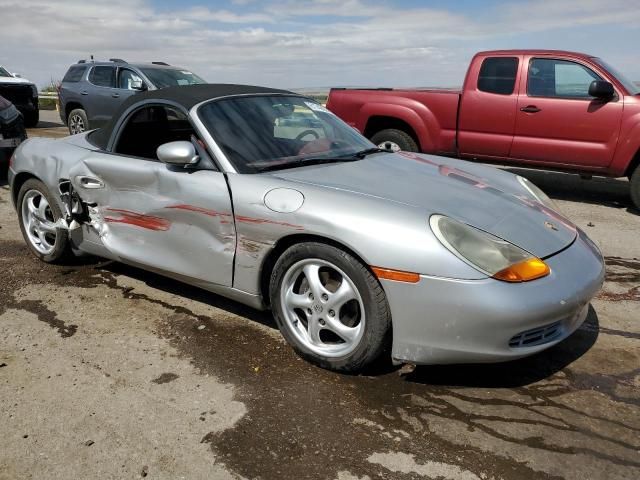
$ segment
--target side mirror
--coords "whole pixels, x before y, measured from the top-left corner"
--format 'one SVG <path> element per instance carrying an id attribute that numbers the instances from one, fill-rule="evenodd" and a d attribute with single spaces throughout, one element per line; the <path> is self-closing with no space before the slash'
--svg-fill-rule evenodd
<path id="1" fill-rule="evenodd" d="M 172 142 L 166 143 L 158 147 L 156 153 L 159 160 L 166 164 L 186 167 L 194 165 L 198 163 L 200 159 L 196 152 L 195 148 L 191 142 L 187 141 L 176 141 Z"/>
<path id="2" fill-rule="evenodd" d="M 22 78 L 20 74 L 15 72 L 12 72 L 11 75 L 16 78 Z"/>
<path id="3" fill-rule="evenodd" d="M 147 89 L 142 80 L 142 79 L 137 78 L 133 78 L 131 82 L 131 88 L 132 90 L 141 91 L 146 91 Z"/>
<path id="4" fill-rule="evenodd" d="M 589 95 L 596 98 L 603 99 L 612 98 L 615 94 L 613 86 L 610 82 L 599 80 L 594 80 L 590 85 L 588 91 Z"/>

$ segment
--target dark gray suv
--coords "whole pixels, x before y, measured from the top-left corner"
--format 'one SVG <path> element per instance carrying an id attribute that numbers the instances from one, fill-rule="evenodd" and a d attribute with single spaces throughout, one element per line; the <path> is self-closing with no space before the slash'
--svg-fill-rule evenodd
<path id="1" fill-rule="evenodd" d="M 81 60 L 70 67 L 63 79 L 59 90 L 61 119 L 68 127 L 71 134 L 80 133 L 87 130 L 101 127 L 110 119 L 120 104 L 137 92 L 164 88 L 174 86 L 206 83 L 203 79 L 186 69 L 169 65 L 163 62 L 140 63 L 132 64 L 120 59 L 110 59 L 110 62 L 98 62 Z"/>

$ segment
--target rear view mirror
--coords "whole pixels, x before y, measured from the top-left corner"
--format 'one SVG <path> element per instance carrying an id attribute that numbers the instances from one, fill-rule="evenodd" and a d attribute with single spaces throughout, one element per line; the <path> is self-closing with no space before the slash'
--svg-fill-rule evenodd
<path id="1" fill-rule="evenodd" d="M 590 96 L 601 99 L 605 99 L 613 97 L 615 93 L 613 86 L 610 82 L 605 81 L 601 80 L 595 80 L 590 84 L 588 92 Z"/>
<path id="2" fill-rule="evenodd" d="M 167 164 L 179 166 L 188 166 L 197 164 L 201 158 L 197 154 L 195 148 L 191 142 L 187 141 L 175 141 L 173 142 L 166 143 L 157 148 L 156 154 L 159 160 Z"/>

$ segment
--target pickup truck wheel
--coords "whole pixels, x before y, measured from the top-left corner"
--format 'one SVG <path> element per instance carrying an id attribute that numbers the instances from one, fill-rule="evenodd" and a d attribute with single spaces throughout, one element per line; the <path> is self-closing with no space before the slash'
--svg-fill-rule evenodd
<path id="1" fill-rule="evenodd" d="M 387 149 L 395 152 L 399 151 L 418 152 L 418 146 L 412 137 L 407 133 L 401 130 L 395 129 L 386 129 L 378 132 L 371 137 L 371 141 L 380 148 Z"/>
<path id="2" fill-rule="evenodd" d="M 84 110 L 82 109 L 75 109 L 70 112 L 68 119 L 68 128 L 71 135 L 82 133 L 89 129 L 88 119 Z"/>
<path id="3" fill-rule="evenodd" d="M 630 193 L 632 202 L 636 209 L 640 211 L 640 164 L 635 169 L 631 176 L 629 177 L 630 181 Z"/>

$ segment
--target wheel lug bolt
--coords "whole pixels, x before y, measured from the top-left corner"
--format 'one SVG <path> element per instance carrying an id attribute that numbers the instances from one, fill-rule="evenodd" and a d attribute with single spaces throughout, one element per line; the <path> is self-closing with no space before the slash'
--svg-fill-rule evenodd
<path id="1" fill-rule="evenodd" d="M 319 320 L 320 325 L 324 326 L 325 325 L 325 321 L 322 319 Z"/>
<path id="2" fill-rule="evenodd" d="M 307 310 L 307 313 L 310 315 L 312 315 L 312 311 L 309 307 Z"/>
<path id="3" fill-rule="evenodd" d="M 328 295 L 326 294 L 322 294 L 322 300 L 326 301 L 327 299 L 328 301 Z"/>
<path id="4" fill-rule="evenodd" d="M 334 317 L 335 316 L 335 312 L 334 310 L 330 310 L 328 313 L 330 317 Z"/>
<path id="5" fill-rule="evenodd" d="M 314 296 L 311 292 L 309 295 L 309 299 L 314 300 Z"/>

